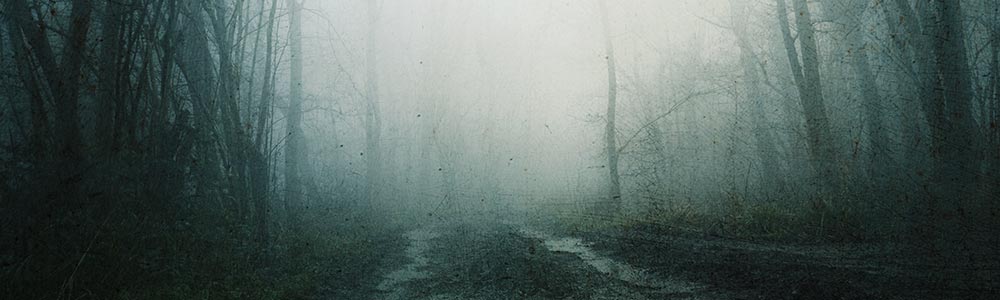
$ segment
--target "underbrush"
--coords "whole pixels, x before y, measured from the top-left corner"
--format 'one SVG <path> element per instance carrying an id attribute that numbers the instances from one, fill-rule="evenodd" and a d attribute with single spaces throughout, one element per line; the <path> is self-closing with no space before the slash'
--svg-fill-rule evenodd
<path id="1" fill-rule="evenodd" d="M 549 212 L 539 214 L 555 216 L 553 223 L 564 230 L 572 232 L 594 232 L 635 228 L 648 228 L 678 234 L 712 235 L 738 239 L 780 241 L 810 243 L 843 243 L 869 241 L 874 235 L 865 228 L 866 222 L 861 211 L 846 205 L 838 206 L 831 205 L 829 200 L 815 199 L 796 204 L 772 202 L 751 202 L 738 197 L 729 197 L 720 210 L 709 210 L 684 202 L 653 205 L 637 213 L 614 216 L 603 215 L 592 210 Z"/>
<path id="2" fill-rule="evenodd" d="M 858 212 L 846 206 L 832 206 L 829 201 L 821 199 L 814 199 L 802 204 L 795 205 L 781 204 L 773 202 L 761 203 L 750 203 L 740 198 L 731 198 L 727 201 L 725 213 L 716 217 L 717 226 L 712 227 L 719 235 L 749 238 L 756 238 L 772 240 L 790 240 L 806 242 L 856 242 L 865 240 L 867 235 L 863 228 L 861 218 Z"/>
<path id="3" fill-rule="evenodd" d="M 2 278 L 6 286 L 1 298 L 8 299 L 310 299 L 322 294 L 339 295 L 346 298 L 379 274 L 377 269 L 384 256 L 376 254 L 402 245 L 390 238 L 398 235 L 380 233 L 384 228 L 371 228 L 358 222 L 329 223 L 305 228 L 302 234 L 275 242 L 267 249 L 262 249 L 240 237 L 250 232 L 244 228 L 213 227 L 195 224 L 177 226 L 152 226 L 127 217 L 99 228 L 50 234 L 82 234 L 81 238 L 92 241 L 86 248 L 75 247 L 72 238 L 62 240 L 60 249 L 47 249 L 19 259 L 20 264 L 4 272 Z M 290 244 L 299 245 L 296 254 L 292 254 Z M 335 215 L 326 218 L 338 219 Z"/>
<path id="4" fill-rule="evenodd" d="M 374 253 L 401 247 L 393 234 L 385 234 L 400 226 L 371 213 L 363 217 L 318 205 L 302 215 L 304 227 L 297 235 L 286 231 L 272 212 L 271 238 L 265 246 L 256 241 L 245 211 L 242 216 L 231 209 L 236 200 L 226 194 L 214 199 L 168 189 L 162 185 L 173 178 L 149 175 L 150 166 L 134 163 L 137 159 L 125 158 L 100 162 L 90 168 L 101 172 L 91 172 L 80 179 L 81 200 L 66 203 L 50 176 L 38 172 L 49 168 L 29 165 L 6 167 L 0 171 L 4 178 L 0 213 L 4 220 L 0 232 L 4 243 L 0 250 L 0 299 L 308 299 L 323 295 L 345 295 L 370 281 L 385 256 Z M 333 199 L 310 199 L 315 203 L 340 203 Z"/>

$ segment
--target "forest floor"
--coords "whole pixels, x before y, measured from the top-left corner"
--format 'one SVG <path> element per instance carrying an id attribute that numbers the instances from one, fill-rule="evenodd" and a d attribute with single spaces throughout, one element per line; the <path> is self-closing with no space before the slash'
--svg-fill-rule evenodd
<path id="1" fill-rule="evenodd" d="M 797 245 L 774 242 L 756 242 L 711 236 L 679 233 L 651 226 L 634 226 L 629 228 L 576 230 L 556 224 L 477 219 L 468 221 L 439 221 L 416 227 L 398 237 L 407 244 L 394 264 L 383 268 L 379 281 L 364 284 L 376 287 L 367 298 L 374 299 L 979 299 L 990 298 L 1000 292 L 996 266 L 973 265 L 946 267 L 915 263 L 890 247 L 861 244 L 841 245 Z"/>
<path id="2" fill-rule="evenodd" d="M 554 236 L 505 221 L 463 221 L 432 224 L 414 229 L 404 235 L 410 243 L 405 251 L 407 262 L 398 266 L 396 270 L 384 275 L 377 292 L 371 299 L 662 299 L 666 298 L 687 299 L 724 299 L 703 286 L 670 278 L 660 278 L 618 261 L 602 256 L 583 244 L 580 238 Z"/>
<path id="3" fill-rule="evenodd" d="M 631 264 L 641 266 L 653 274 L 661 276 L 668 274 L 710 286 L 722 292 L 728 299 L 996 299 L 1000 294 L 1000 269 L 995 258 L 987 258 L 991 263 L 944 263 L 934 262 L 911 254 L 901 246 L 881 243 L 864 243 L 842 244 L 820 243 L 809 244 L 775 241 L 756 241 L 701 234 L 682 233 L 669 229 L 646 225 L 613 230 L 568 233 L 583 236 L 597 251 Z"/>

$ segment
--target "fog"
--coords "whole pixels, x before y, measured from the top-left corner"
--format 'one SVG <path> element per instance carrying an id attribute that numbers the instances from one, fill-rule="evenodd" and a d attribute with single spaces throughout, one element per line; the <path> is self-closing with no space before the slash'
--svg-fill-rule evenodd
<path id="1" fill-rule="evenodd" d="M 442 197 L 469 199 L 490 197 L 491 202 L 558 201 L 603 194 L 607 187 L 603 140 L 607 86 L 607 67 L 600 16 L 594 3 L 575 1 L 398 1 L 378 5 L 375 37 L 377 62 L 378 97 L 383 119 L 382 148 L 386 175 L 384 187 L 402 192 L 408 199 L 397 200 L 435 206 Z M 642 1 L 619 2 L 608 12 L 615 21 L 612 36 L 622 69 L 621 115 L 641 116 L 651 102 L 657 102 L 650 116 L 680 103 L 698 79 L 669 88 L 650 83 L 675 73 L 707 77 L 702 66 L 724 62 L 711 57 L 733 52 L 731 34 L 704 19 L 721 19 L 728 14 L 728 3 Z M 306 12 L 303 38 L 307 100 L 307 137 L 316 144 L 309 150 L 329 162 L 321 166 L 360 176 L 365 173 L 365 153 L 364 114 L 365 55 L 369 26 L 364 3 L 325 1 Z M 712 110 L 733 105 L 731 99 L 696 99 L 705 104 L 685 103 L 685 113 L 700 118 L 699 129 L 717 142 L 725 138 L 719 131 L 729 120 Z M 723 146 L 707 144 L 698 160 L 710 164 Z M 626 120 L 619 129 L 621 135 L 635 135 L 644 120 Z M 677 89 L 672 95 L 648 96 L 650 88 Z M 674 115 L 663 118 L 662 122 L 684 122 Z M 685 134 L 680 128 L 664 132 L 673 136 Z M 693 182 L 678 182 L 677 186 L 691 186 Z M 722 167 L 712 162 L 705 170 Z"/>
<path id="2" fill-rule="evenodd" d="M 997 297 L 1000 241 L 1000 5 L 990 0 L 2 0 L 0 20 L 0 299 L 985 299 Z"/>

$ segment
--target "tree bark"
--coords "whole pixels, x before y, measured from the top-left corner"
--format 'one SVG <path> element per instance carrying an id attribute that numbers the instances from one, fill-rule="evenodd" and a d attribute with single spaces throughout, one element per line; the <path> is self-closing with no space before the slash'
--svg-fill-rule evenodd
<path id="1" fill-rule="evenodd" d="M 615 210 L 620 209 L 622 194 L 621 196 L 620 177 L 618 168 L 619 156 L 616 135 L 617 74 L 615 57 L 610 25 L 607 8 L 607 0 L 601 0 L 599 10 L 600 10 L 605 46 L 605 57 L 607 64 L 608 85 L 607 120 L 605 131 L 605 150 L 607 154 L 609 177 L 609 198 L 607 199 L 609 207 Z"/>
<path id="2" fill-rule="evenodd" d="M 116 1 L 107 1 L 101 26 L 100 55 L 98 70 L 99 89 L 98 94 L 98 106 L 95 133 L 98 152 L 104 154 L 109 154 L 118 148 L 116 131 L 120 130 L 114 121 L 121 116 L 115 116 L 116 106 L 122 96 L 119 92 L 119 61 L 122 44 L 119 39 L 121 32 L 120 4 Z"/>
<path id="3" fill-rule="evenodd" d="M 80 172 L 79 167 L 83 156 L 80 132 L 79 105 L 79 86 L 82 75 L 83 56 L 86 50 L 86 44 L 91 22 L 92 2 L 88 0 L 74 0 L 70 19 L 73 25 L 67 39 L 60 67 L 61 79 L 55 87 L 57 132 L 61 138 L 59 145 L 59 152 L 68 172 Z M 75 187 L 70 187 L 72 194 L 76 192 Z M 70 180 L 75 182 L 76 178 Z"/>
<path id="4" fill-rule="evenodd" d="M 173 82 L 175 57 L 177 36 L 177 21 L 179 14 L 177 7 L 178 0 L 167 0 L 167 23 L 164 28 L 165 32 L 160 40 L 160 46 L 162 50 L 160 61 L 159 97 L 155 103 L 151 106 L 151 117 L 150 136 L 158 140 L 162 139 L 164 132 L 168 126 L 167 118 L 170 107 L 173 102 Z M 154 144 L 154 150 L 160 151 L 169 145 Z"/>
<path id="5" fill-rule="evenodd" d="M 302 131 L 301 127 L 302 113 L 301 109 L 303 93 L 301 30 L 301 2 L 294 0 L 288 0 L 290 15 L 289 36 L 290 58 L 290 91 L 288 111 L 286 117 L 287 124 L 286 128 L 287 134 L 285 152 L 285 208 L 288 227 L 295 231 L 299 230 L 299 205 L 302 199 L 301 162 L 301 147 Z"/>
<path id="6" fill-rule="evenodd" d="M 1000 189 L 1000 11 L 995 11 L 994 15 L 993 28 L 991 28 L 991 81 L 992 91 L 989 112 L 987 135 L 991 145 L 987 150 L 986 156 L 991 160 L 991 172 L 993 172 L 994 180 L 993 184 L 995 189 Z"/>
<path id="7" fill-rule="evenodd" d="M 190 93 L 194 123 L 194 144 L 196 148 L 197 159 L 192 161 L 192 173 L 195 183 L 195 192 L 197 196 L 212 199 L 217 196 L 218 189 L 217 184 L 222 177 L 219 162 L 214 135 L 216 118 L 218 109 L 215 101 L 216 83 L 214 72 L 214 61 L 210 51 L 202 7 L 199 1 L 187 0 L 185 4 L 186 17 L 178 45 L 179 52 L 176 60 L 180 70 L 186 80 Z"/>
<path id="8" fill-rule="evenodd" d="M 369 22 L 366 52 L 366 106 L 365 123 L 366 137 L 367 187 L 367 199 L 371 205 L 378 197 L 378 189 L 381 182 L 382 165 L 380 148 L 382 125 L 379 95 L 377 48 L 377 40 L 379 17 L 378 5 L 376 0 L 367 0 Z"/>
<path id="9" fill-rule="evenodd" d="M 839 4 L 828 1 L 824 3 L 824 8 L 828 11 L 832 11 L 831 16 L 840 19 L 843 26 L 842 31 L 845 37 L 847 53 L 841 53 L 848 56 L 850 66 L 855 75 L 855 82 L 860 89 L 860 94 L 862 101 L 862 110 L 868 135 L 867 141 L 869 152 L 867 167 L 869 180 L 877 190 L 884 190 L 887 184 L 886 162 L 891 161 L 886 134 L 884 128 L 883 112 L 881 96 L 876 85 L 876 79 L 871 68 L 867 51 L 867 44 L 861 30 L 863 26 L 860 16 L 866 9 L 866 1 L 850 0 Z"/>
<path id="10" fill-rule="evenodd" d="M 255 234 L 258 244 L 265 250 L 269 243 L 268 224 L 268 212 L 270 196 L 269 181 L 270 183 L 268 153 L 269 147 L 264 138 L 264 133 L 268 130 L 267 123 L 271 119 L 274 79 L 273 81 L 274 48 L 273 35 L 278 0 L 272 0 L 267 19 L 264 74 L 262 90 L 258 110 L 258 115 L 253 153 L 256 161 L 252 176 L 255 220 Z M 262 8 L 266 2 L 262 0 L 261 4 Z"/>
<path id="11" fill-rule="evenodd" d="M 913 85 L 919 83 L 914 68 L 915 58 L 910 46 L 913 40 L 909 35 L 904 22 L 912 22 L 916 20 L 906 20 L 889 1 L 879 2 L 894 49 L 898 54 L 894 59 L 901 60 L 901 70 L 905 77 L 894 82 L 895 93 L 899 99 L 896 103 L 900 109 L 898 120 L 901 128 L 900 145 L 903 154 L 897 169 L 901 171 L 895 184 L 901 185 L 900 192 L 909 193 L 915 191 L 917 186 L 914 181 L 909 179 L 917 173 L 926 157 L 927 148 L 923 134 L 926 130 L 922 117 L 921 88 L 913 88 Z"/>
<path id="12" fill-rule="evenodd" d="M 33 18 L 24 0 L 11 0 L 7 3 L 10 14 L 10 18 L 15 21 L 24 34 L 46 78 L 54 101 L 55 119 L 54 135 L 58 137 L 55 144 L 58 157 L 59 172 L 62 174 L 59 180 L 62 190 L 60 194 L 66 199 L 76 199 L 79 195 L 79 182 L 82 176 L 80 167 L 83 159 L 79 112 L 79 88 L 82 75 L 83 57 L 86 51 L 86 43 L 91 24 L 92 2 L 85 0 L 73 0 L 70 16 L 70 27 L 66 35 L 60 62 L 56 65 L 56 59 L 46 33 L 46 25 L 41 21 Z"/>
<path id="13" fill-rule="evenodd" d="M 249 163 L 247 154 L 251 146 L 243 129 L 239 101 L 240 80 L 238 70 L 239 58 L 234 54 L 243 50 L 238 48 L 241 37 L 237 36 L 237 28 L 244 13 L 242 6 L 244 2 L 239 0 L 231 9 L 225 0 L 218 0 L 209 12 L 219 62 L 217 96 L 220 101 L 221 119 L 223 132 L 222 137 L 226 144 L 223 163 L 226 168 L 226 178 L 233 203 L 238 218 L 243 219 L 249 217 L 251 198 L 247 193 L 250 189 L 247 175 Z"/>
<path id="14" fill-rule="evenodd" d="M 760 86 L 760 75 L 757 70 L 757 58 L 750 43 L 747 30 L 749 23 L 746 19 L 746 8 L 740 0 L 729 0 L 733 18 L 733 32 L 736 38 L 737 44 L 740 49 L 740 62 L 743 73 L 743 94 L 751 107 L 750 111 L 753 121 L 756 152 L 761 162 L 762 178 L 762 187 L 766 194 L 779 193 L 783 191 L 786 183 L 781 172 L 781 164 L 777 157 L 778 153 L 775 144 L 775 140 L 764 109 L 765 97 L 759 90 Z"/>
<path id="15" fill-rule="evenodd" d="M 965 221 L 967 217 L 965 210 L 971 202 L 961 195 L 977 195 L 977 185 L 980 172 L 979 167 L 979 133 L 971 108 L 973 94 L 965 40 L 965 34 L 960 1 L 938 0 L 931 4 L 936 4 L 937 19 L 933 26 L 937 42 L 934 46 L 935 62 L 939 78 L 933 100 L 936 114 L 931 115 L 941 127 L 932 137 L 932 156 L 935 160 L 935 195 L 932 195 L 932 209 L 935 223 L 939 223 L 939 233 L 943 244 L 940 250 L 949 252 L 966 241 L 960 238 L 961 223 Z"/>
<path id="16" fill-rule="evenodd" d="M 895 0 L 896 6 L 902 25 L 902 31 L 909 45 L 907 57 L 911 59 L 912 75 L 919 99 L 917 100 L 929 129 L 931 136 L 940 135 L 942 127 L 938 119 L 930 116 L 939 115 L 938 108 L 932 105 L 937 79 L 936 71 L 933 62 L 935 61 L 931 39 L 928 32 L 934 25 L 934 21 L 929 19 L 925 9 L 921 9 L 919 15 L 910 4 L 908 0 Z"/>
<path id="17" fill-rule="evenodd" d="M 799 93 L 800 103 L 804 111 L 806 121 L 808 144 L 810 152 L 811 162 L 818 175 L 819 190 L 824 194 L 829 195 L 841 188 L 842 184 L 841 174 L 837 171 L 836 156 L 832 144 L 832 135 L 826 110 L 820 80 L 818 51 L 810 13 L 805 0 L 793 0 L 796 18 L 796 25 L 801 51 L 801 65 L 799 61 L 800 58 L 790 31 L 785 0 L 777 0 L 777 14 L 794 80 Z"/>
<path id="18" fill-rule="evenodd" d="M 10 42 L 10 46 L 14 54 L 14 63 L 19 76 L 24 86 L 30 100 L 31 123 L 29 141 L 29 150 L 32 154 L 32 158 L 38 161 L 42 161 L 47 160 L 49 151 L 48 146 L 49 130 L 48 114 L 45 108 L 42 88 L 32 66 L 27 47 L 21 29 L 16 23 L 13 18 L 7 18 L 6 23 L 8 30 Z"/>

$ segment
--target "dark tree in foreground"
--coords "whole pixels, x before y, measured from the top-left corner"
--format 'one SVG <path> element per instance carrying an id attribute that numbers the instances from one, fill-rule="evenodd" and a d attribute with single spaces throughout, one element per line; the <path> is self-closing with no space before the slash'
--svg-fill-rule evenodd
<path id="1" fill-rule="evenodd" d="M 246 299 L 391 298 L 395 288 L 423 284 L 437 288 L 458 285 L 450 266 L 493 281 L 488 287 L 521 291 L 531 284 L 538 267 L 573 273 L 553 297 L 598 284 L 638 290 L 633 277 L 678 274 L 717 285 L 700 292 L 755 298 L 741 292 L 767 287 L 780 291 L 759 296 L 905 298 L 926 285 L 931 298 L 969 298 L 993 292 L 1000 240 L 1000 4 L 993 0 L 708 0 L 704 1 L 370 0 L 0 0 L 0 299 Z M 597 254 L 615 255 L 649 273 L 616 275 L 627 268 L 589 268 Z M 400 273 L 421 278 L 395 282 Z M 563 245 L 580 255 L 561 255 Z"/>

